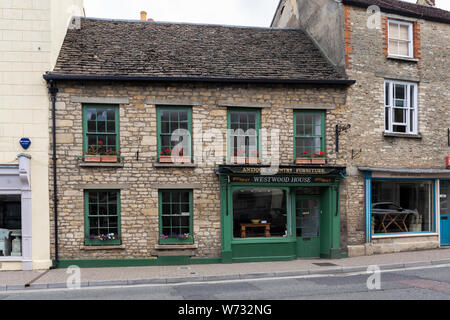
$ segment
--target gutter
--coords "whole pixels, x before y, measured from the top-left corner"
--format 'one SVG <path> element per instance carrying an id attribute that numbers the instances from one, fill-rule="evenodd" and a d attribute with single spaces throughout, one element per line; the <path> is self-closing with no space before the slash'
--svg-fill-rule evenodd
<path id="1" fill-rule="evenodd" d="M 170 77 L 148 76 L 110 75 L 86 75 L 64 74 L 53 74 L 49 73 L 44 75 L 43 78 L 47 81 L 53 81 L 57 80 L 68 81 L 74 80 L 83 81 L 125 81 L 162 82 L 204 82 L 227 83 L 247 83 L 270 84 L 309 84 L 332 85 L 352 85 L 356 83 L 356 80 L 340 79 L 309 79 L 305 78 L 291 79 L 269 78 L 232 78 L 188 77 Z"/>
<path id="2" fill-rule="evenodd" d="M 51 96 L 52 108 L 52 145 L 53 177 L 53 194 L 54 216 L 54 230 L 55 252 L 55 259 L 50 269 L 56 269 L 59 263 L 58 246 L 58 227 L 57 223 L 58 217 L 58 207 L 57 184 L 57 176 L 56 171 L 57 167 L 56 146 L 56 96 L 58 92 L 58 89 L 55 82 L 52 79 L 48 82 L 50 83 L 49 92 Z"/>

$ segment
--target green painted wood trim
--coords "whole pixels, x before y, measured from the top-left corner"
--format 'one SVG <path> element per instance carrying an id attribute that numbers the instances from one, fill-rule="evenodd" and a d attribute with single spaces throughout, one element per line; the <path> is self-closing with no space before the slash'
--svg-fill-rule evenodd
<path id="1" fill-rule="evenodd" d="M 156 105 L 156 112 L 157 134 L 157 161 L 160 162 L 161 148 L 161 110 L 170 110 L 187 111 L 188 115 L 188 130 L 190 134 L 189 149 L 190 149 L 191 163 L 194 158 L 193 149 L 192 118 L 192 107 L 179 106 Z"/>
<path id="2" fill-rule="evenodd" d="M 189 189 L 184 190 L 182 189 L 159 189 L 158 192 L 158 219 L 159 233 L 161 236 L 163 228 L 162 220 L 162 192 L 189 192 L 189 233 L 193 236 L 193 190 Z M 194 238 L 190 239 L 183 240 L 177 239 L 159 239 L 159 244 L 194 244 Z"/>
<path id="3" fill-rule="evenodd" d="M 118 233 L 120 237 L 122 237 L 121 226 L 121 203 L 120 190 L 114 189 L 99 190 L 97 189 L 93 190 L 87 189 L 83 191 L 84 195 L 84 236 L 85 234 L 84 244 L 87 246 L 98 246 L 121 245 L 121 239 L 113 240 L 103 241 L 96 239 L 89 239 L 90 234 L 89 213 L 89 192 L 113 192 L 117 194 L 117 223 Z"/>
<path id="4" fill-rule="evenodd" d="M 116 151 L 120 151 L 120 114 L 118 105 L 110 105 L 88 104 L 82 104 L 82 119 L 83 141 L 83 156 L 87 153 L 89 146 L 88 142 L 87 117 L 87 109 L 91 108 L 100 109 L 115 109 L 115 124 L 116 146 Z M 118 158 L 120 162 L 120 157 L 118 157 Z M 101 134 L 103 133 L 98 133 Z"/>
<path id="5" fill-rule="evenodd" d="M 71 266 L 77 266 L 81 268 L 94 268 L 117 267 L 128 267 L 151 266 L 180 265 L 193 264 L 191 265 L 208 264 L 217 264 L 221 263 L 222 258 L 193 258 L 185 256 L 174 256 L 172 257 L 162 257 L 147 259 L 65 259 L 59 260 L 58 268 L 67 268 Z"/>
<path id="6" fill-rule="evenodd" d="M 321 145 L 320 147 L 322 152 L 327 152 L 326 149 L 326 134 L 325 117 L 326 111 L 324 110 L 294 110 L 293 115 L 294 119 L 293 123 L 294 123 L 293 147 L 293 157 L 294 161 L 296 160 L 297 156 L 297 147 L 296 143 L 297 133 L 297 115 L 300 114 L 320 114 L 321 116 Z"/>
<path id="7" fill-rule="evenodd" d="M 231 164 L 231 151 L 232 153 L 231 146 L 231 139 L 229 135 L 229 131 L 231 128 L 231 112 L 235 111 L 239 112 L 254 113 L 256 114 L 255 118 L 256 122 L 257 145 L 257 151 L 259 155 L 260 153 L 260 144 L 261 144 L 260 140 L 261 138 L 259 132 L 260 134 L 261 124 L 261 110 L 259 109 L 254 109 L 250 110 L 249 108 L 229 107 L 227 111 L 227 162 Z"/>

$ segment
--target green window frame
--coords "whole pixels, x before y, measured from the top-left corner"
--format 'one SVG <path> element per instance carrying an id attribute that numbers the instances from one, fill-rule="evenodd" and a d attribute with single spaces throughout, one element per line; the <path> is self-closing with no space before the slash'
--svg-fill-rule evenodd
<path id="1" fill-rule="evenodd" d="M 242 157 L 247 159 L 255 156 L 250 153 L 256 151 L 256 157 L 260 160 L 260 138 L 259 133 L 261 126 L 261 109 L 237 108 L 229 108 L 227 114 L 227 139 L 228 143 L 227 145 L 228 149 L 227 154 L 228 162 L 233 159 Z M 231 134 L 230 130 L 236 130 L 241 128 L 245 132 L 250 129 L 255 129 L 256 137 L 256 150 L 250 150 L 250 141 L 251 137 L 248 135 L 243 135 Z M 239 138 L 245 138 L 245 152 L 241 149 L 237 142 Z M 234 147 L 232 141 L 234 138 Z"/>
<path id="2" fill-rule="evenodd" d="M 189 158 L 191 163 L 193 158 L 192 151 L 192 107 L 166 106 L 157 106 L 157 157 L 158 161 L 161 161 L 162 156 L 170 156 L 172 151 L 179 142 L 180 141 L 172 141 L 172 135 L 175 130 L 180 129 L 184 129 L 188 130 L 190 135 L 188 143 L 188 150 L 183 150 L 183 154 L 179 157 Z"/>
<path id="3" fill-rule="evenodd" d="M 162 244 L 190 243 L 194 243 L 193 234 L 193 190 L 185 190 L 177 189 L 173 190 L 163 189 L 158 191 L 159 213 L 159 243 Z"/>
<path id="4" fill-rule="evenodd" d="M 117 160 L 120 161 L 120 135 L 119 110 L 119 106 L 115 105 L 98 105 L 86 104 L 82 106 L 83 130 L 83 153 L 84 157 L 88 154 L 108 154 L 108 150 L 117 155 Z"/>
<path id="5" fill-rule="evenodd" d="M 305 157 L 305 153 L 315 153 L 320 154 L 320 152 L 326 152 L 325 125 L 325 111 L 319 110 L 294 110 L 294 159 Z"/>
<path id="6" fill-rule="evenodd" d="M 121 245 L 121 211 L 120 190 L 84 190 L 84 202 L 85 224 L 85 245 L 95 246 L 108 245 Z"/>

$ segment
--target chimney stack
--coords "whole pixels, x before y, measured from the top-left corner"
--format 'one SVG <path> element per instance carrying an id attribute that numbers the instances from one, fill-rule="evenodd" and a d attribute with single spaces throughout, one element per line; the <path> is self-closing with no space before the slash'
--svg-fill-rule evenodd
<path id="1" fill-rule="evenodd" d="M 436 0 L 417 0 L 417 4 L 420 5 L 428 6 L 433 7 L 435 7 L 436 6 L 435 1 Z"/>
<path id="2" fill-rule="evenodd" d="M 141 11 L 140 13 L 141 17 L 141 21 L 147 21 L 147 12 L 145 11 Z"/>

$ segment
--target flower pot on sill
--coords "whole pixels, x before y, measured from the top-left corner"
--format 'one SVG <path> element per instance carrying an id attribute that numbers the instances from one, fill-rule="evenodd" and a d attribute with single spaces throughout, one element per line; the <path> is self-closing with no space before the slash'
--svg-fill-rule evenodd
<path id="1" fill-rule="evenodd" d="M 326 164 L 326 159 L 322 159 L 318 158 L 319 159 L 311 159 L 311 164 Z"/>
<path id="2" fill-rule="evenodd" d="M 87 162 L 101 162 L 101 158 L 100 155 L 85 155 L 84 157 L 84 161 Z"/>
<path id="3" fill-rule="evenodd" d="M 260 159 L 242 158 L 233 158 L 232 162 L 235 164 L 260 164 Z"/>
<path id="4" fill-rule="evenodd" d="M 101 162 L 106 162 L 113 163 L 117 162 L 118 158 L 117 159 L 117 155 L 102 155 L 101 158 Z"/>
<path id="5" fill-rule="evenodd" d="M 305 164 L 311 164 L 311 160 L 313 159 L 307 158 L 299 158 L 297 159 L 296 160 L 296 164 L 300 165 Z"/>
<path id="6" fill-rule="evenodd" d="M 309 164 L 319 165 L 326 164 L 326 159 L 324 158 L 299 158 L 297 159 L 296 160 L 296 164 L 300 165 Z"/>

